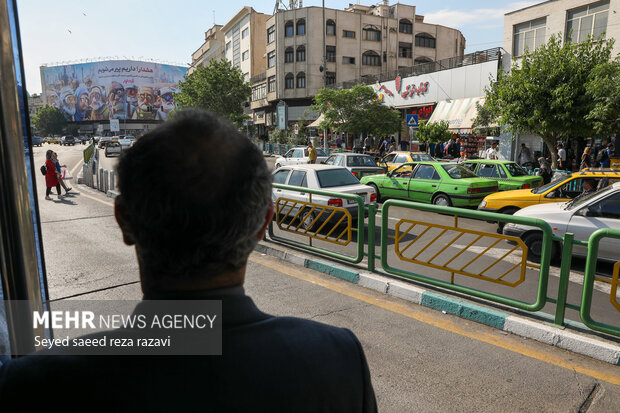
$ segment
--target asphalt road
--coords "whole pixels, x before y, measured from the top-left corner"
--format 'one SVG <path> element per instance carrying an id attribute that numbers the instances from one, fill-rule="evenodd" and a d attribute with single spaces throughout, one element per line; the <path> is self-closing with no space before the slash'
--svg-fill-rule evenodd
<path id="1" fill-rule="evenodd" d="M 263 310 L 274 314 L 304 317 L 351 329 L 360 339 L 367 355 L 380 410 L 386 412 L 522 411 L 529 412 L 552 411 L 578 411 L 605 412 L 616 411 L 620 401 L 620 368 L 514 336 L 350 284 L 255 252 L 250 258 L 246 280 L 246 290 Z M 113 216 L 113 201 L 101 193 L 80 185 L 73 185 L 73 194 L 62 201 L 44 201 L 44 176 L 38 175 L 37 179 L 43 238 L 51 299 L 75 296 L 86 299 L 139 299 L 138 269 L 133 248 L 124 245 Z M 76 172 L 80 166 L 81 146 L 60 148 L 57 144 L 34 149 L 35 165 L 41 164 L 46 149 L 51 147 L 59 153 L 60 159 Z"/>

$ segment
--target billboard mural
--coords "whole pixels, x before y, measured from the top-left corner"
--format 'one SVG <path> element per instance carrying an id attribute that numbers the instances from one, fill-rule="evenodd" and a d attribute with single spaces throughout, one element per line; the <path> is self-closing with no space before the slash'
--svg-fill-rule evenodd
<path id="1" fill-rule="evenodd" d="M 122 60 L 115 60 L 49 67 L 41 67 L 43 101 L 61 110 L 68 121 L 107 120 L 111 119 L 164 120 L 175 107 L 173 93 L 178 91 L 178 82 L 184 80 L 187 68 L 150 62 Z"/>

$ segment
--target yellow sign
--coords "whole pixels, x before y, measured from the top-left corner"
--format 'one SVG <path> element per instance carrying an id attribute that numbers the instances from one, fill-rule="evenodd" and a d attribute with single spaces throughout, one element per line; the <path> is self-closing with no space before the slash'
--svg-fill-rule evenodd
<path id="1" fill-rule="evenodd" d="M 91 143 L 87 148 L 83 150 L 83 153 L 84 163 L 88 163 L 94 153 L 94 145 Z"/>

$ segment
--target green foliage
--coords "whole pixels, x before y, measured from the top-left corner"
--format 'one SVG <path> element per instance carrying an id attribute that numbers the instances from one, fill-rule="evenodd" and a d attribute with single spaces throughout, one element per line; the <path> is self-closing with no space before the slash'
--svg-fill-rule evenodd
<path id="1" fill-rule="evenodd" d="M 389 108 L 378 101 L 377 96 L 373 89 L 365 85 L 359 84 L 350 89 L 321 89 L 315 97 L 312 109 L 324 115 L 324 119 L 319 126 L 320 129 L 330 129 L 340 132 L 347 132 L 351 134 L 369 133 L 376 135 L 386 135 L 400 131 L 402 122 L 400 112 Z"/>
<path id="2" fill-rule="evenodd" d="M 420 141 L 438 143 L 448 141 L 452 137 L 452 133 L 449 128 L 449 123 L 446 121 L 441 121 L 430 123 L 428 122 L 419 124 L 418 130 L 416 134 L 416 138 Z"/>
<path id="3" fill-rule="evenodd" d="M 65 131 L 67 135 L 70 135 L 77 136 L 79 132 L 79 126 L 76 124 L 69 124 L 65 127 Z"/>
<path id="4" fill-rule="evenodd" d="M 185 78 L 179 85 L 180 92 L 175 94 L 175 102 L 181 108 L 194 107 L 203 108 L 227 118 L 238 126 L 242 125 L 247 116 L 243 114 L 243 104 L 251 95 L 251 87 L 244 79 L 242 72 L 230 62 L 226 60 L 212 60 L 208 66 L 197 68 L 195 72 Z"/>
<path id="5" fill-rule="evenodd" d="M 483 127 L 495 123 L 506 126 L 508 130 L 527 132 L 541 136 L 550 151 L 555 168 L 557 155 L 555 148 L 556 142 L 561 139 L 582 138 L 591 135 L 595 121 L 587 117 L 594 108 L 595 102 L 587 92 L 587 83 L 593 81 L 589 76 L 596 67 L 609 61 L 614 40 L 600 41 L 590 38 L 583 43 L 563 42 L 560 36 L 553 35 L 546 44 L 531 52 L 527 52 L 520 60 L 514 62 L 510 73 L 500 73 L 496 82 L 486 89 L 486 101 L 474 123 L 475 127 Z"/>
<path id="6" fill-rule="evenodd" d="M 289 144 L 290 142 L 289 133 L 287 130 L 283 130 L 276 128 L 269 132 L 270 143 L 271 142 L 279 144 Z"/>
<path id="7" fill-rule="evenodd" d="M 597 65 L 590 74 L 586 88 L 588 95 L 593 99 L 594 107 L 586 117 L 586 119 L 593 122 L 593 128 L 596 133 L 603 136 L 609 136 L 620 131 L 620 59 L 614 61 L 608 62 Z"/>
<path id="8" fill-rule="evenodd" d="M 38 133 L 49 135 L 58 135 L 63 133 L 63 131 L 67 124 L 67 120 L 59 109 L 49 105 L 46 105 L 40 109 L 32 119 L 33 124 Z"/>

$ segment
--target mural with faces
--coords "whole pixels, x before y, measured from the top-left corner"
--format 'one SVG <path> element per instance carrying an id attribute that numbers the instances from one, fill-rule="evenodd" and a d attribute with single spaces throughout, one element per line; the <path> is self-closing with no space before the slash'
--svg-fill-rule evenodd
<path id="1" fill-rule="evenodd" d="M 178 89 L 179 82 L 183 80 L 186 74 L 186 68 L 178 66 L 127 60 L 117 60 L 48 67 L 42 67 L 42 83 L 44 98 L 46 103 L 59 109 L 69 121 L 83 121 L 116 119 L 165 120 L 175 108 L 174 94 Z"/>

